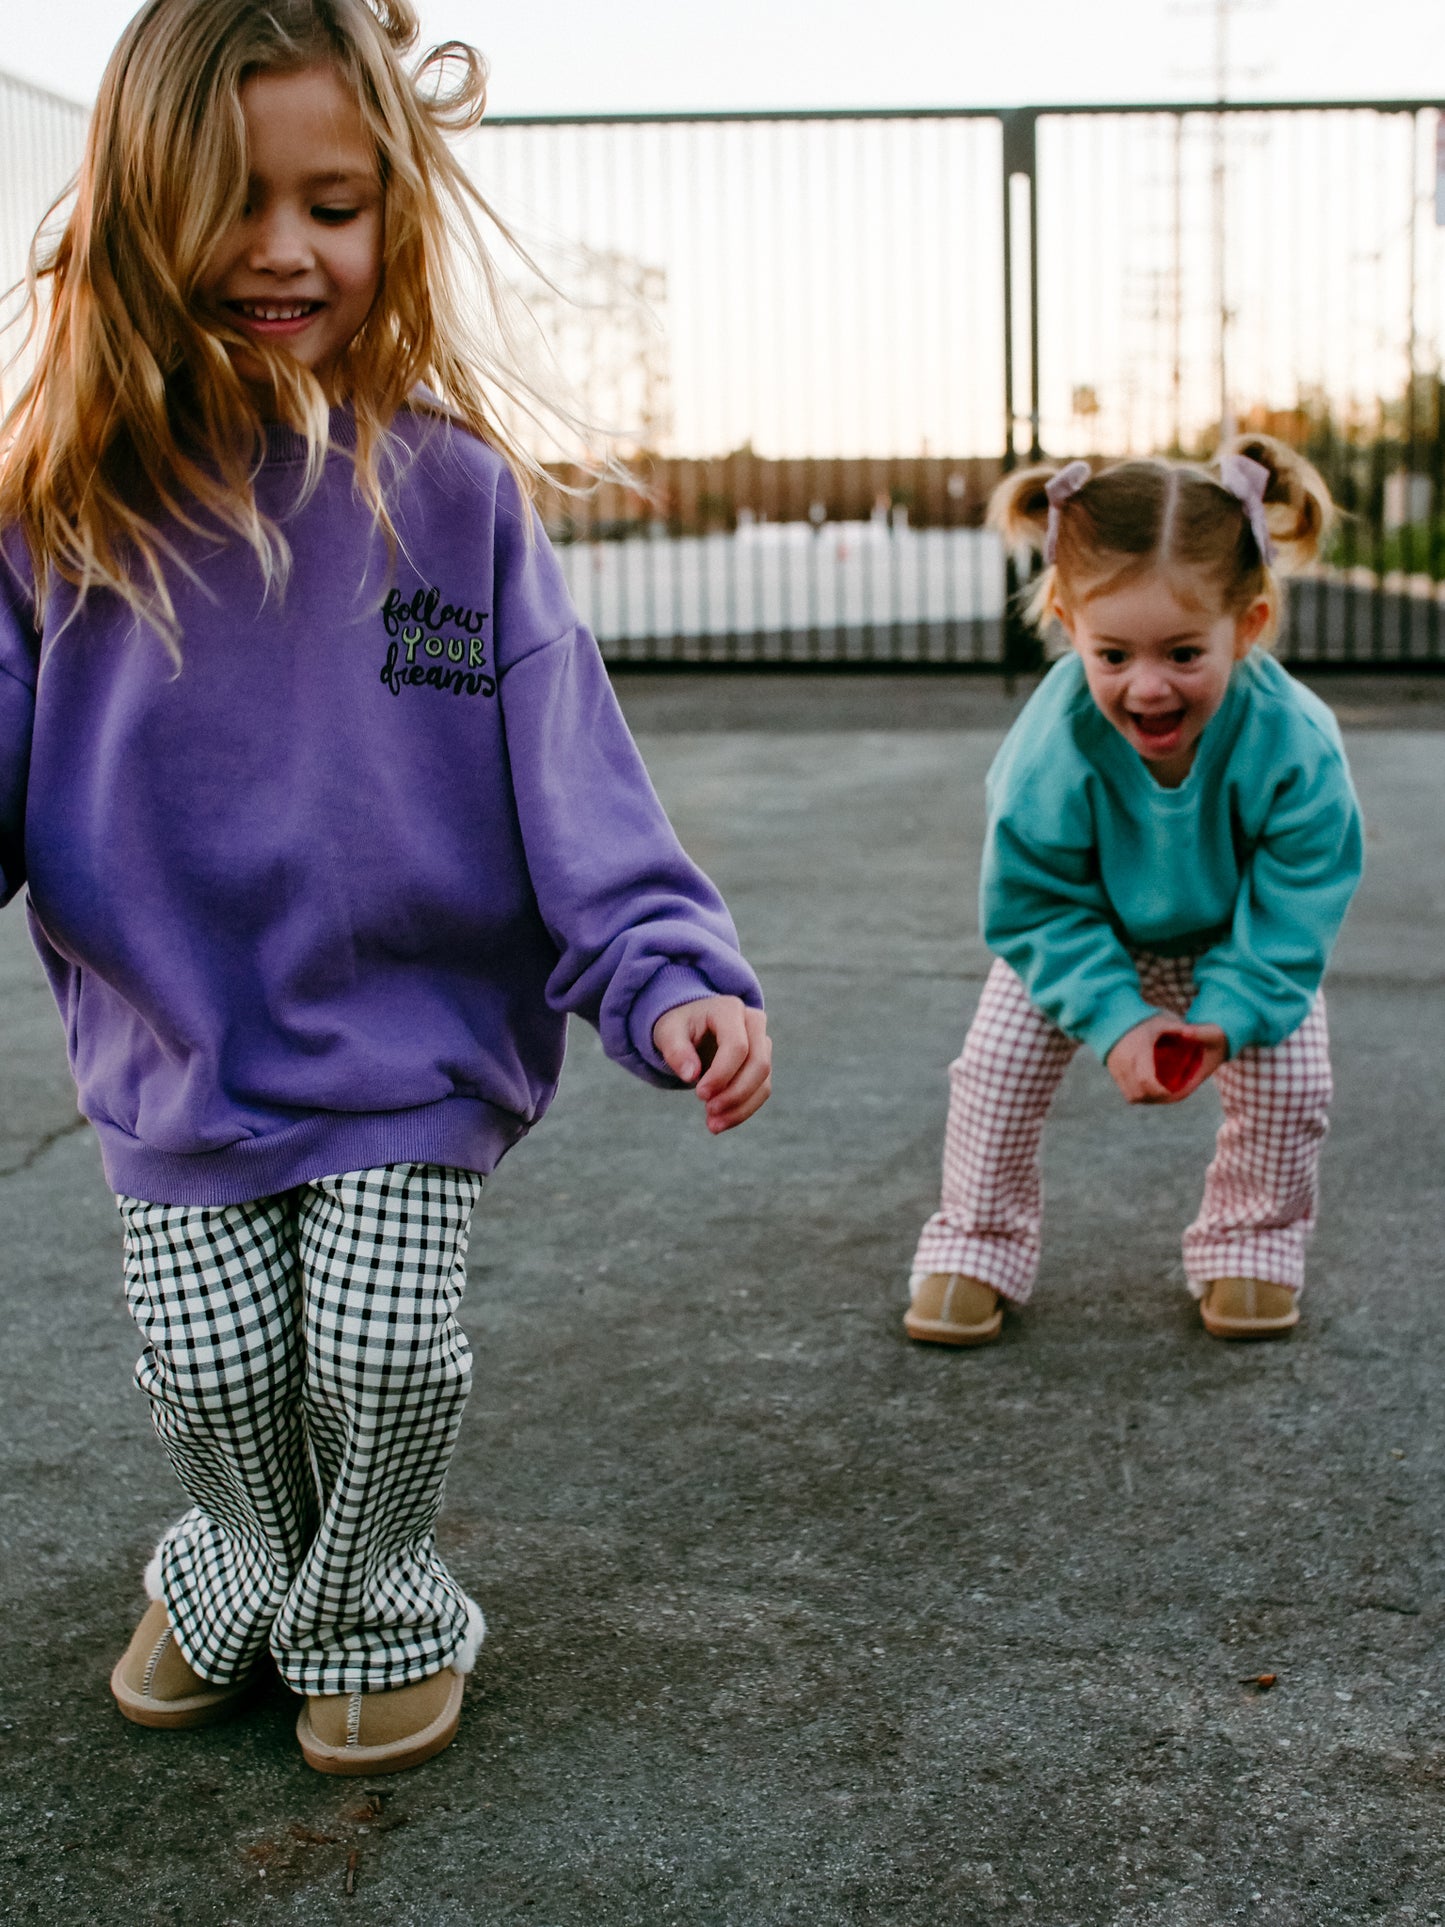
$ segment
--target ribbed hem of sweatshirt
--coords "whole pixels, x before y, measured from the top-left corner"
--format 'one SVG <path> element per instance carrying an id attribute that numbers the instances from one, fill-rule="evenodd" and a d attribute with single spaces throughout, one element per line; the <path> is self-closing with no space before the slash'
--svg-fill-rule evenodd
<path id="1" fill-rule="evenodd" d="M 738 990 L 720 991 L 696 969 L 688 965 L 669 963 L 658 969 L 635 999 L 628 1015 L 628 1036 L 634 1050 L 643 1063 L 671 1086 L 676 1087 L 678 1082 L 653 1044 L 652 1033 L 657 1020 L 669 1010 L 686 1003 L 720 995 L 739 995 L 745 1003 L 760 1003 L 751 973 L 740 961 L 739 977 L 747 979 Z"/>
<path id="2" fill-rule="evenodd" d="M 1216 1025 L 1225 1032 L 1231 1058 L 1237 1057 L 1242 1050 L 1257 1045 L 1271 1046 L 1281 1041 L 1303 1022 L 1309 1008 L 1308 1004 L 1277 1035 L 1259 1008 L 1233 996 L 1227 989 L 1217 984 L 1206 983 L 1199 991 L 1188 1013 L 1188 1022 L 1201 1025 Z"/>
<path id="3" fill-rule="evenodd" d="M 1160 1014 L 1137 990 L 1124 990 L 1110 1000 L 1078 1035 L 1103 1064 L 1116 1044 L 1132 1029 Z"/>
<path id="4" fill-rule="evenodd" d="M 520 1118 L 478 1099 L 454 1098 L 414 1109 L 376 1114 L 318 1113 L 275 1132 L 242 1140 L 219 1151 L 189 1154 L 163 1152 L 145 1145 L 107 1121 L 95 1122 L 107 1180 L 114 1193 L 152 1203 L 203 1206 L 239 1204 L 274 1195 L 319 1178 L 399 1163 L 448 1165 L 487 1174 L 529 1128 Z"/>

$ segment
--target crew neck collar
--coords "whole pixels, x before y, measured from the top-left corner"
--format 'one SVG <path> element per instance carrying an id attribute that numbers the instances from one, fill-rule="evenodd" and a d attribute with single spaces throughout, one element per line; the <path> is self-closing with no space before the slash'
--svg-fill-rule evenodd
<path id="1" fill-rule="evenodd" d="M 306 436 L 287 423 L 268 423 L 264 425 L 265 445 L 265 459 L 267 466 L 288 465 L 305 461 L 309 454 L 309 444 Z M 354 414 L 349 406 L 331 409 L 329 420 L 329 448 L 351 452 L 357 446 L 357 432 Z"/>

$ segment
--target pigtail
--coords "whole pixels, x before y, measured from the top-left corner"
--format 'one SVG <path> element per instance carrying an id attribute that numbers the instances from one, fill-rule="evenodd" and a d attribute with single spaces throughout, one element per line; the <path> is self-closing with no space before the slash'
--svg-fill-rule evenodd
<path id="1" fill-rule="evenodd" d="M 1220 450 L 1221 454 L 1237 453 L 1263 466 L 1270 476 L 1264 492 L 1266 523 L 1277 550 L 1277 565 L 1287 572 L 1304 566 L 1316 557 L 1333 520 L 1334 506 L 1327 486 L 1313 465 L 1299 452 L 1275 438 L 1260 434 L 1237 437 Z"/>
<path id="2" fill-rule="evenodd" d="M 1050 462 L 1007 473 L 991 493 L 986 513 L 986 526 L 997 532 L 1010 550 L 1030 549 L 1043 553 L 1048 523 L 1049 504 L 1046 492 L 1047 485 L 1060 470 L 1062 465 Z"/>
<path id="3" fill-rule="evenodd" d="M 1066 464 L 1046 463 L 1007 473 L 991 493 L 986 513 L 986 526 L 998 533 L 1010 552 L 1028 551 L 1045 554 L 1050 515 L 1047 487 Z M 1050 558 L 1041 572 L 1022 585 L 1016 598 L 1024 624 L 1046 636 L 1058 612 L 1058 569 Z"/>

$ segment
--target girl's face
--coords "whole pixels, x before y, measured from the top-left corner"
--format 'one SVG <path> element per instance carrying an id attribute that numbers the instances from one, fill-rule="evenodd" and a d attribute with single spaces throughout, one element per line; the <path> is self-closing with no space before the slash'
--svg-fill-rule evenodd
<path id="1" fill-rule="evenodd" d="M 1232 669 L 1261 635 L 1268 617 L 1268 603 L 1261 597 L 1239 617 L 1221 611 L 1207 584 L 1188 583 L 1203 592 L 1187 601 L 1179 599 L 1180 582 L 1157 571 L 1114 590 L 1085 597 L 1072 612 L 1059 608 L 1058 615 L 1082 661 L 1090 693 L 1098 708 L 1145 761 L 1156 781 L 1171 788 L 1182 782 L 1191 767 L 1202 732 L 1224 700 Z"/>
<path id="2" fill-rule="evenodd" d="M 323 63 L 292 72 L 259 72 L 241 88 L 249 161 L 245 208 L 220 237 L 201 290 L 205 300 L 227 323 L 252 340 L 285 350 L 324 381 L 366 320 L 379 288 L 382 262 L 383 196 L 376 154 L 358 106 L 334 67 Z M 264 380 L 263 364 L 241 351 L 235 361 L 243 381 Z"/>

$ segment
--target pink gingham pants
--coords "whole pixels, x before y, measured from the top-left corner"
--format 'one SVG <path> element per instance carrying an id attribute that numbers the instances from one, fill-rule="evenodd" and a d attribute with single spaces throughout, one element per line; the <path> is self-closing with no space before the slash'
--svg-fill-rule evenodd
<path id="1" fill-rule="evenodd" d="M 1044 1121 L 1062 1077 L 1079 1046 L 1033 1006 L 1019 977 L 1001 960 L 994 963 L 960 1056 L 950 1067 L 951 1095 L 946 1134 L 941 1205 L 923 1228 L 912 1268 L 913 1285 L 931 1273 L 959 1272 L 980 1279 L 1016 1303 L 1028 1300 L 1039 1264 L 1042 1204 L 1040 1149 Z M 1248 1277 L 1301 1288 L 1304 1252 L 1316 1215 L 1318 1165 L 1332 1091 L 1325 1006 L 1321 994 L 1299 1028 L 1274 1048 L 1248 1047 L 1213 1076 L 1224 1112 L 1199 1214 L 1183 1236 L 1183 1256 L 1188 1288 L 1198 1297 L 1215 1277 Z M 1149 1003 L 1183 1016 L 1195 996 L 1191 958 L 1136 954 L 1142 994 Z"/>

